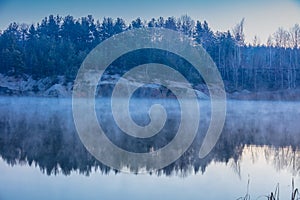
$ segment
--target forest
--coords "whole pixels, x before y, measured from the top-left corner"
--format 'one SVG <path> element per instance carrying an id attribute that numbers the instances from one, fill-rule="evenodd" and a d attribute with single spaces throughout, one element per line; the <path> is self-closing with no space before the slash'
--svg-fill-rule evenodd
<path id="1" fill-rule="evenodd" d="M 64 76 L 67 82 L 72 82 L 75 78 L 78 70 L 82 62 L 90 51 L 100 43 L 109 37 L 127 30 L 146 27 L 161 27 L 181 32 L 203 46 L 213 59 L 217 66 L 225 83 L 226 91 L 231 92 L 246 90 L 251 91 L 269 91 L 290 89 L 294 89 L 300 87 L 300 26 L 296 24 L 288 30 L 281 28 L 271 35 L 266 43 L 260 43 L 259 38 L 255 37 L 251 43 L 245 43 L 244 26 L 244 18 L 231 29 L 225 32 L 216 31 L 212 31 L 207 22 L 195 21 L 191 17 L 184 15 L 178 18 L 172 17 L 165 18 L 161 17 L 147 21 L 140 18 L 135 19 L 130 23 L 126 23 L 124 19 L 120 18 L 114 19 L 107 17 L 100 21 L 95 19 L 90 15 L 77 19 L 69 15 L 64 17 L 57 15 L 50 15 L 37 24 L 20 24 L 15 22 L 10 24 L 7 29 L 0 32 L 0 73 L 9 76 L 21 76 L 25 74 L 31 76 L 35 79 L 39 79 L 47 77 Z"/>

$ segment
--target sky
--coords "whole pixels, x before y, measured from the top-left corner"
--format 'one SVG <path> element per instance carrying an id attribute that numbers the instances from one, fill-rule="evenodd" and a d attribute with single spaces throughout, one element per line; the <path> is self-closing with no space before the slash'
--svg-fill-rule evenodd
<path id="1" fill-rule="evenodd" d="M 245 17 L 245 22 L 244 29 L 246 37 L 246 42 L 252 42 L 255 35 L 257 35 L 262 43 L 266 43 L 268 36 L 274 33 L 280 27 L 288 29 L 297 23 L 300 24 L 300 0 L 206 0 L 148 0 L 84 0 L 55 0 L 49 1 L 27 0 L 0 0 L 0 30 L 4 30 L 11 22 L 26 23 L 30 24 L 39 22 L 45 17 L 51 14 L 64 16 L 71 15 L 77 18 L 91 14 L 97 19 L 101 20 L 105 17 L 110 17 L 115 18 L 120 17 L 129 22 L 138 17 L 148 21 L 152 18 L 175 16 L 173 17 L 179 17 L 186 14 L 190 16 L 195 20 L 206 20 L 213 31 L 223 31 L 232 30 L 233 27 Z"/>

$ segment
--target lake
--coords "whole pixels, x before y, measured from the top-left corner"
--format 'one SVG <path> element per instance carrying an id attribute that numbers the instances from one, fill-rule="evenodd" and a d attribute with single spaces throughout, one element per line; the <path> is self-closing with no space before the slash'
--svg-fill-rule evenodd
<path id="1" fill-rule="evenodd" d="M 252 199 L 264 198 L 279 187 L 279 192 L 280 199 L 290 199 L 292 190 L 292 179 L 296 188 L 300 186 L 300 151 L 300 102 L 242 101 L 228 101 L 225 125 L 222 134 L 213 150 L 203 159 L 199 159 L 199 149 L 210 120 L 210 103 L 203 100 L 199 101 L 201 109 L 199 131 L 193 143 L 183 155 L 173 163 L 159 170 L 137 174 L 133 172 L 120 172 L 105 165 L 93 157 L 86 149 L 79 138 L 73 120 L 71 99 L 10 97 L 0 97 L 0 200 L 13 199 L 163 199 L 237 199 L 244 196 L 248 193 Z M 177 101 L 173 100 L 162 100 L 140 99 L 132 100 L 129 107 L 133 121 L 141 125 L 146 125 L 150 122 L 147 111 L 153 103 L 163 104 L 169 117 L 163 132 L 156 138 L 137 142 L 126 136 L 122 135 L 110 115 L 106 113 L 107 99 L 96 99 L 96 109 L 98 118 L 106 128 L 108 138 L 121 147 L 137 153 L 149 151 L 153 148 L 159 148 L 165 145 L 174 137 L 174 131 L 178 128 L 180 113 Z"/>

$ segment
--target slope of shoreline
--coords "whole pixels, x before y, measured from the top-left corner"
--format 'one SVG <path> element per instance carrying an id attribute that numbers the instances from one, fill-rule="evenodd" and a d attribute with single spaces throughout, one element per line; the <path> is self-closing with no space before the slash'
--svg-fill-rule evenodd
<path id="1" fill-rule="evenodd" d="M 16 96 L 49 97 L 72 97 L 73 82 L 67 82 L 64 76 L 48 77 L 42 79 L 34 80 L 31 76 L 27 75 L 23 75 L 18 77 L 10 76 L 6 76 L 0 73 L 0 96 Z M 283 89 L 285 90 L 266 91 L 262 91 L 254 92 L 246 90 L 237 91 L 230 93 L 227 92 L 227 99 L 242 100 L 267 100 L 290 101 L 300 101 L 300 89 Z M 167 94 L 165 90 L 161 89 L 157 90 L 158 88 L 157 85 L 148 85 L 143 88 L 145 89 L 140 91 L 138 95 L 142 96 L 150 90 L 152 89 L 152 93 L 147 95 L 147 97 L 170 98 L 176 98 L 173 96 Z M 195 91 L 198 98 L 203 99 L 209 99 L 209 94 L 207 89 L 205 85 L 199 85 Z M 104 91 L 108 88 L 111 88 L 116 82 L 114 79 L 109 82 L 106 82 L 100 85 Z M 176 83 L 176 87 L 180 88 L 180 87 L 184 88 L 186 86 L 179 83 Z M 154 93 L 153 90 L 156 90 Z"/>

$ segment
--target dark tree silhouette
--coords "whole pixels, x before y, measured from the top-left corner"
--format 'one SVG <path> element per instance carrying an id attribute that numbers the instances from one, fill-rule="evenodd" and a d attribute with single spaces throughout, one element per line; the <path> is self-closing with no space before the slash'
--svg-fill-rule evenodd
<path id="1" fill-rule="evenodd" d="M 177 19 L 174 17 L 152 19 L 148 22 L 138 18 L 132 21 L 128 26 L 122 18 L 113 19 L 109 17 L 105 17 L 101 22 L 97 21 L 90 15 L 77 19 L 69 15 L 64 17 L 51 15 L 46 17 L 39 23 L 31 25 L 11 23 L 8 28 L 0 34 L 0 73 L 12 76 L 16 76 L 26 74 L 36 79 L 61 75 L 65 76 L 67 80 L 71 81 L 75 78 L 77 71 L 87 54 L 97 45 L 104 40 L 114 35 L 129 29 L 148 27 L 162 27 L 181 32 L 190 37 L 203 46 L 215 62 L 221 73 L 227 91 L 231 92 L 245 90 L 253 91 L 293 89 L 300 87 L 300 28 L 297 24 L 288 31 L 280 28 L 269 38 L 266 44 L 261 45 L 256 38 L 253 44 L 246 44 L 244 38 L 244 19 L 235 26 L 232 31 L 220 32 L 213 32 L 206 21 L 201 22 L 192 20 L 189 16 L 185 15 Z"/>

